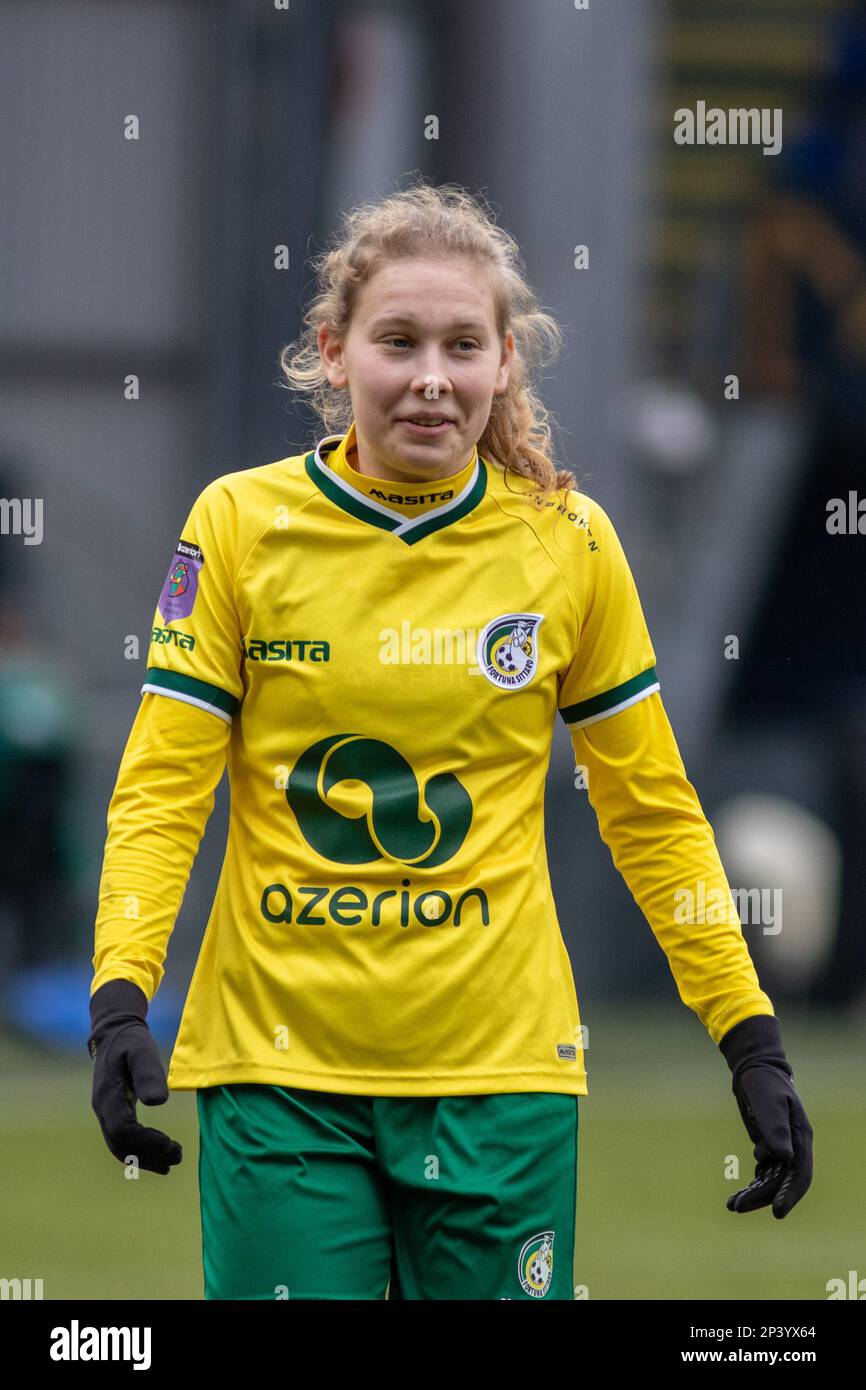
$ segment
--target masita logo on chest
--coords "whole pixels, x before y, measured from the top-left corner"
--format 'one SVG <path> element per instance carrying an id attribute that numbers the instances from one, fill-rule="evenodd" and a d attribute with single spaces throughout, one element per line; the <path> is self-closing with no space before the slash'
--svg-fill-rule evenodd
<path id="1" fill-rule="evenodd" d="M 243 638 L 243 654 L 249 661 L 303 661 L 326 662 L 330 661 L 330 643 L 322 639 L 265 639 Z"/>

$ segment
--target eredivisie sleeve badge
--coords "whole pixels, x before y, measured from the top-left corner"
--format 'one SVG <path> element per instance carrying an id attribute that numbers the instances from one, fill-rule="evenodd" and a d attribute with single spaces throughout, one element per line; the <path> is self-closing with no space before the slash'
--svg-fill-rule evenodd
<path id="1" fill-rule="evenodd" d="M 538 632 L 545 615 L 530 613 L 508 613 L 491 620 L 479 634 L 477 649 L 478 666 L 486 678 L 497 687 L 511 689 L 523 687 L 531 681 L 538 668 Z"/>
<path id="2" fill-rule="evenodd" d="M 178 543 L 159 597 L 158 609 L 166 623 L 188 617 L 191 613 L 198 590 L 198 572 L 204 561 L 200 547 L 181 538 Z"/>

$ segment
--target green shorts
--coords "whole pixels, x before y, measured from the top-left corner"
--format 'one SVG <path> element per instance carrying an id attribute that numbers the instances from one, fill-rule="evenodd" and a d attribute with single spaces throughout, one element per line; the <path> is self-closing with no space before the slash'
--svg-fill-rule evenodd
<path id="1" fill-rule="evenodd" d="M 200 1133 L 199 1175 L 205 1299 L 573 1299 L 574 1279 L 578 1128 L 578 1096 L 540 1092 L 421 1098 L 355 1096 L 271 1085 L 231 1084 L 200 1089 L 196 1094 Z"/>

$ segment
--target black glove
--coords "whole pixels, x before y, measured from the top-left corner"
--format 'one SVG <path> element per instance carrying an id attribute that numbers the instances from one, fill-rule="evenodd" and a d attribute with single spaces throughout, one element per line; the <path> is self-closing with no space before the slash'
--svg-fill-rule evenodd
<path id="1" fill-rule="evenodd" d="M 771 1203 L 774 1217 L 783 1219 L 808 1189 L 812 1179 L 812 1129 L 793 1084 L 793 1072 L 784 1053 L 779 1022 L 775 1016 L 761 1015 L 742 1020 L 721 1039 L 719 1046 L 732 1072 L 732 1087 L 744 1123 L 754 1146 L 753 1152 L 757 1163 L 755 1179 L 745 1188 L 732 1195 L 727 1202 L 728 1209 L 737 1212 L 754 1211 Z"/>
<path id="2" fill-rule="evenodd" d="M 130 1156 L 136 1157 L 140 1168 L 165 1175 L 182 1157 L 182 1147 L 159 1130 L 142 1126 L 137 1120 L 135 1106 L 137 1099 L 148 1105 L 165 1104 L 169 1095 L 166 1074 L 155 1042 L 146 1023 L 147 999 L 140 987 L 128 980 L 113 979 L 100 986 L 90 998 L 91 1033 L 87 1046 L 94 1061 L 92 1104 L 110 1152 L 123 1163 Z"/>

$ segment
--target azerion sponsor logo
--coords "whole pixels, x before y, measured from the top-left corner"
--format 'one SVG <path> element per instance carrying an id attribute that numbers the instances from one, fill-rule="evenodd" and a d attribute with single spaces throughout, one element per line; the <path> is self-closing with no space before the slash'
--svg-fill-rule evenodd
<path id="1" fill-rule="evenodd" d="M 305 926 L 333 924 L 343 926 L 358 925 L 411 927 L 416 922 L 423 926 L 461 925 L 466 905 L 476 899 L 476 909 L 468 920 L 487 926 L 490 921 L 488 896 L 482 888 L 475 887 L 461 891 L 456 898 L 444 888 L 428 887 L 414 895 L 409 892 L 411 881 L 403 878 L 400 892 L 390 888 L 371 896 L 360 885 L 342 884 L 335 888 L 321 885 L 303 885 L 292 887 L 278 881 L 267 885 L 262 892 L 260 907 L 263 917 L 273 924 L 282 922 Z"/>
<path id="2" fill-rule="evenodd" d="M 100 1327 L 86 1325 L 82 1327 L 77 1319 L 73 1319 L 69 1326 L 56 1326 L 51 1331 L 50 1358 L 55 1361 L 132 1361 L 134 1370 L 150 1369 L 151 1362 L 151 1327 Z"/>
<path id="3" fill-rule="evenodd" d="M 407 867 L 431 868 L 440 866 L 456 855 L 470 828 L 473 811 L 471 799 L 459 780 L 450 771 L 432 775 L 422 787 L 410 763 L 395 747 L 383 741 L 355 733 L 338 733 L 319 740 L 300 754 L 285 787 L 286 799 L 308 844 L 325 859 L 337 864 L 368 864 L 388 857 Z M 329 802 L 329 796 L 341 782 L 360 782 L 370 790 L 370 805 L 365 815 L 350 817 Z M 420 819 L 419 808 L 425 807 L 426 819 Z"/>
<path id="4" fill-rule="evenodd" d="M 308 845 L 326 861 L 343 866 L 390 862 L 404 870 L 439 868 L 454 858 L 470 830 L 473 812 L 471 797 L 456 776 L 449 772 L 434 773 L 422 784 L 407 759 L 391 744 L 355 733 L 340 733 L 318 740 L 299 756 L 285 786 L 286 800 Z M 398 925 L 405 929 L 416 922 L 423 926 L 461 925 L 467 904 L 473 905 L 470 920 L 490 925 L 489 901 L 484 887 L 461 885 L 458 896 L 428 882 L 413 895 L 411 878 L 403 877 L 398 888 L 386 888 L 372 896 L 359 884 L 325 885 L 270 883 L 263 889 L 259 907 L 266 921 L 309 926 Z M 359 814 L 337 803 L 341 783 L 366 789 L 366 806 Z"/>

